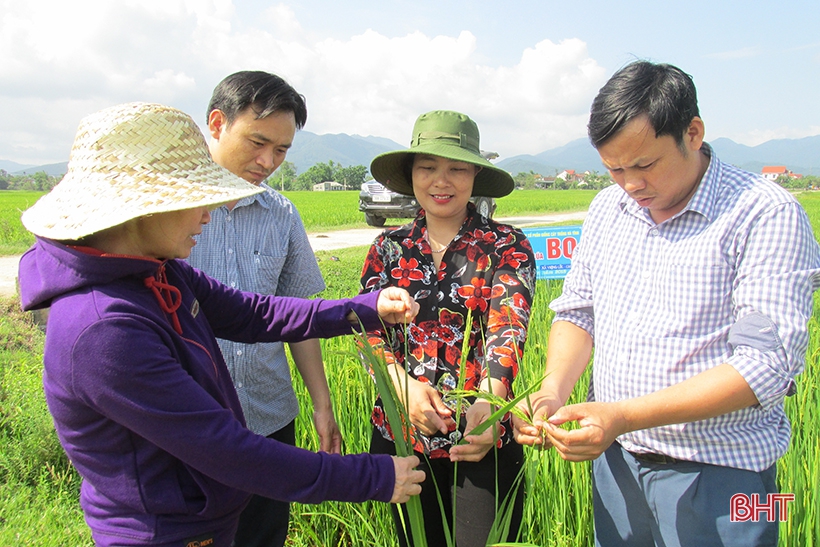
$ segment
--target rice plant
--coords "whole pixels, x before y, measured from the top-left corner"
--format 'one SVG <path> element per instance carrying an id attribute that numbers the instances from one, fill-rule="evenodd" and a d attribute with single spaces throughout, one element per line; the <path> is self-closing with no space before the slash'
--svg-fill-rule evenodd
<path id="1" fill-rule="evenodd" d="M 0 256 L 12 254 L 18 254 L 23 252 L 33 244 L 35 237 L 24 228 L 20 219 L 22 212 L 34 204 L 39 197 L 43 195 L 43 192 L 30 192 L 5 190 L 0 192 Z"/>
<path id="2" fill-rule="evenodd" d="M 91 541 L 78 504 L 79 479 L 59 446 L 47 411 L 41 385 L 42 333 L 19 309 L 19 302 L 9 299 L 0 310 L 0 545 L 91 546 Z M 804 373 L 797 380 L 797 395 L 786 400 L 786 411 L 792 423 L 793 436 L 789 450 L 778 463 L 778 478 L 782 492 L 794 492 L 796 499 L 789 506 L 789 517 L 781 526 L 780 547 L 801 547 L 820 543 L 820 497 L 816 491 L 820 480 L 820 293 L 815 295 L 815 313 L 809 324 L 810 340 Z M 552 452 L 526 448 L 524 487 L 526 492 L 521 541 L 544 547 L 592 547 L 592 525 L 590 465 L 564 462 Z M 330 502 L 317 505 L 293 505 L 288 547 L 396 546 L 396 537 L 388 504 L 372 502 L 357 504 Z M 344 453 L 367 452 L 372 428 L 368 420 L 376 395 L 376 388 L 359 361 L 350 357 L 357 350 L 350 336 L 322 341 L 325 364 L 336 416 L 343 436 Z M 552 313 L 547 304 L 561 292 L 561 281 L 539 281 L 535 293 L 526 349 L 516 386 L 529 385 L 543 372 Z M 331 299 L 355 295 L 367 247 L 360 247 L 316 254 L 328 287 L 323 296 Z M 294 370 L 295 387 L 302 407 L 297 420 L 297 445 L 319 450 L 312 421 L 310 397 Z M 806 210 L 816 234 L 820 238 L 820 192 L 806 192 L 796 195 Z M 579 402 L 586 398 L 587 375 L 583 376 L 569 402 Z M 6 197 L 19 192 L 0 192 L 0 212 Z M 533 191 L 555 196 L 563 192 Z"/>

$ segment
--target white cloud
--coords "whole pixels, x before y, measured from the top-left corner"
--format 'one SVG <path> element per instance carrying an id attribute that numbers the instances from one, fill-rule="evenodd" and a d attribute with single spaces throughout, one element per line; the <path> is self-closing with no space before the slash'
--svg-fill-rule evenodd
<path id="1" fill-rule="evenodd" d="M 585 42 L 575 38 L 556 42 L 543 40 L 523 51 L 516 65 L 488 66 L 476 53 L 478 38 L 466 30 L 455 36 L 429 36 L 419 32 L 391 38 L 373 29 L 345 39 L 315 38 L 301 26 L 292 9 L 284 4 L 267 7 L 254 21 L 238 21 L 231 0 L 128 0 L 114 3 L 106 0 L 20 2 L 16 0 L 0 0 L 0 114 L 7 126 L 0 136 L 0 158 L 29 163 L 63 161 L 80 118 L 105 106 L 135 100 L 164 102 L 185 110 L 200 123 L 213 86 L 228 73 L 245 69 L 269 70 L 285 77 L 309 100 L 308 130 L 318 133 L 343 133 L 384 136 L 405 144 L 417 115 L 438 108 L 464 111 L 480 124 L 483 148 L 497 150 L 504 157 L 522 153 L 536 153 L 584 135 L 589 104 L 608 74 L 588 53 Z"/>

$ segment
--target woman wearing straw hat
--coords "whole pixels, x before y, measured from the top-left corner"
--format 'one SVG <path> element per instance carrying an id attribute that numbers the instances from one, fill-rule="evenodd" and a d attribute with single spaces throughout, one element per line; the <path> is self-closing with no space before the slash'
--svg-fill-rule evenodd
<path id="1" fill-rule="evenodd" d="M 490 391 L 501 398 L 513 399 L 512 386 L 523 351 L 535 278 L 534 259 L 529 242 L 521 231 L 481 216 L 469 201 L 471 196 L 503 197 L 512 191 L 514 184 L 510 175 L 480 156 L 478 127 L 468 116 L 450 111 L 433 111 L 419 117 L 414 126 L 410 149 L 378 155 L 370 166 L 374 178 L 395 192 L 414 195 L 423 209 L 411 224 L 383 232 L 375 241 L 366 258 L 361 281 L 363 293 L 393 286 L 406 288 L 420 305 L 420 312 L 407 330 L 401 326 L 368 332 L 370 343 L 383 349 L 395 375 L 394 381 L 401 398 L 407 393 L 409 413 L 415 432 L 414 450 L 430 459 L 423 466 L 428 475 L 421 494 L 428 545 L 446 545 L 443 527 L 452 528 L 451 516 L 455 505 L 455 537 L 459 547 L 485 546 L 499 504 L 507 497 L 524 460 L 521 447 L 513 441 L 509 418 L 478 436 L 468 433 L 491 414 L 490 404 L 481 400 L 473 402 L 462 416 L 454 416 L 456 407 L 444 395 L 462 382 L 465 390 Z M 375 427 L 370 452 L 395 453 L 391 429 L 385 420 L 380 399 L 371 417 Z M 520 520 L 524 492 L 516 492 L 510 537 L 515 538 Z M 442 513 L 434 484 L 438 485 L 447 522 L 442 524 Z M 394 508 L 400 540 L 405 541 L 398 514 Z M 466 356 L 462 355 L 465 331 L 469 336 Z M 465 356 L 464 377 L 460 378 L 460 363 Z M 456 445 L 466 430 L 466 443 Z"/>
<path id="2" fill-rule="evenodd" d="M 243 342 L 305 339 L 349 333 L 357 317 L 372 325 L 411 319 L 418 307 L 405 292 L 384 291 L 376 297 L 334 301 L 279 298 L 238 292 L 220 284 L 182 262 L 196 242 L 192 239 L 209 219 L 208 208 L 254 194 L 261 190 L 213 163 L 199 129 L 189 116 L 160 104 L 135 103 L 109 108 L 85 118 L 79 127 L 66 177 L 22 216 L 23 224 L 38 237 L 34 246 L 21 258 L 19 279 L 23 308 L 34 309 L 51 306 L 44 353 L 44 388 L 60 441 L 83 478 L 81 503 L 96 545 L 230 546 L 240 513 L 251 493 L 286 500 L 314 503 L 325 500 L 362 501 L 369 499 L 400 502 L 417 493 L 424 473 L 412 469 L 417 459 L 316 454 L 255 435 L 245 428 L 240 405 L 214 335 Z"/>

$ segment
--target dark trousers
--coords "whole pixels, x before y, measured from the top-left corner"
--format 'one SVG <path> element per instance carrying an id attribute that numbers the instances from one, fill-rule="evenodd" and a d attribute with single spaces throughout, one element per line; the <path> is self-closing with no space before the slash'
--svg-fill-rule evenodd
<path id="1" fill-rule="evenodd" d="M 446 458 L 427 459 L 421 454 L 416 454 L 422 462 L 419 468 L 426 473 L 420 496 L 428 547 L 446 547 L 444 525 L 452 532 L 453 500 L 455 495 L 456 512 L 455 539 L 458 547 L 484 547 L 495 518 L 497 509 L 510 491 L 523 463 L 523 450 L 521 446 L 513 442 L 498 451 L 492 450 L 479 462 L 459 462 L 457 466 Z M 519 530 L 523 511 L 524 492 L 522 483 L 516 494 L 508 541 L 515 540 Z M 395 455 L 395 444 L 385 439 L 375 428 L 371 440 L 370 453 L 384 453 Z M 408 547 L 399 513 L 399 506 L 391 505 L 400 547 Z M 405 522 L 409 522 L 404 504 L 402 506 Z M 441 494 L 441 506 L 436 492 L 436 484 Z M 453 486 L 456 470 L 457 474 L 455 490 Z M 442 521 L 442 509 L 445 517 Z"/>
<path id="2" fill-rule="evenodd" d="M 758 472 L 693 462 L 656 463 L 637 458 L 615 442 L 593 464 L 593 510 L 595 526 L 595 545 L 599 547 L 777 547 L 779 522 L 766 519 L 732 522 L 730 515 L 732 495 L 737 494 L 755 495 L 766 501 L 768 494 L 777 493 L 775 464 L 764 471 Z"/>
<path id="3" fill-rule="evenodd" d="M 237 532 L 232 547 L 283 547 L 287 536 L 289 520 L 289 503 L 260 496 L 254 494 L 248 504 L 240 516 Z M 291 445 L 295 445 L 295 421 L 294 421 L 267 437 Z"/>

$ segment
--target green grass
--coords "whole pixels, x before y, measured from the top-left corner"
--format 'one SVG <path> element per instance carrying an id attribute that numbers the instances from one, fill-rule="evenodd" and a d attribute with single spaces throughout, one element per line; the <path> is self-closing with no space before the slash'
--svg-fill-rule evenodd
<path id="1" fill-rule="evenodd" d="M 42 358 L 43 334 L 33 323 L 28 315 L 19 311 L 19 302 L 9 299 L 0 299 L 0 420 L 0 545 L 7 546 L 71 546 L 91 545 L 90 533 L 83 520 L 78 501 L 80 480 L 60 446 L 45 404 L 42 386 Z"/>

